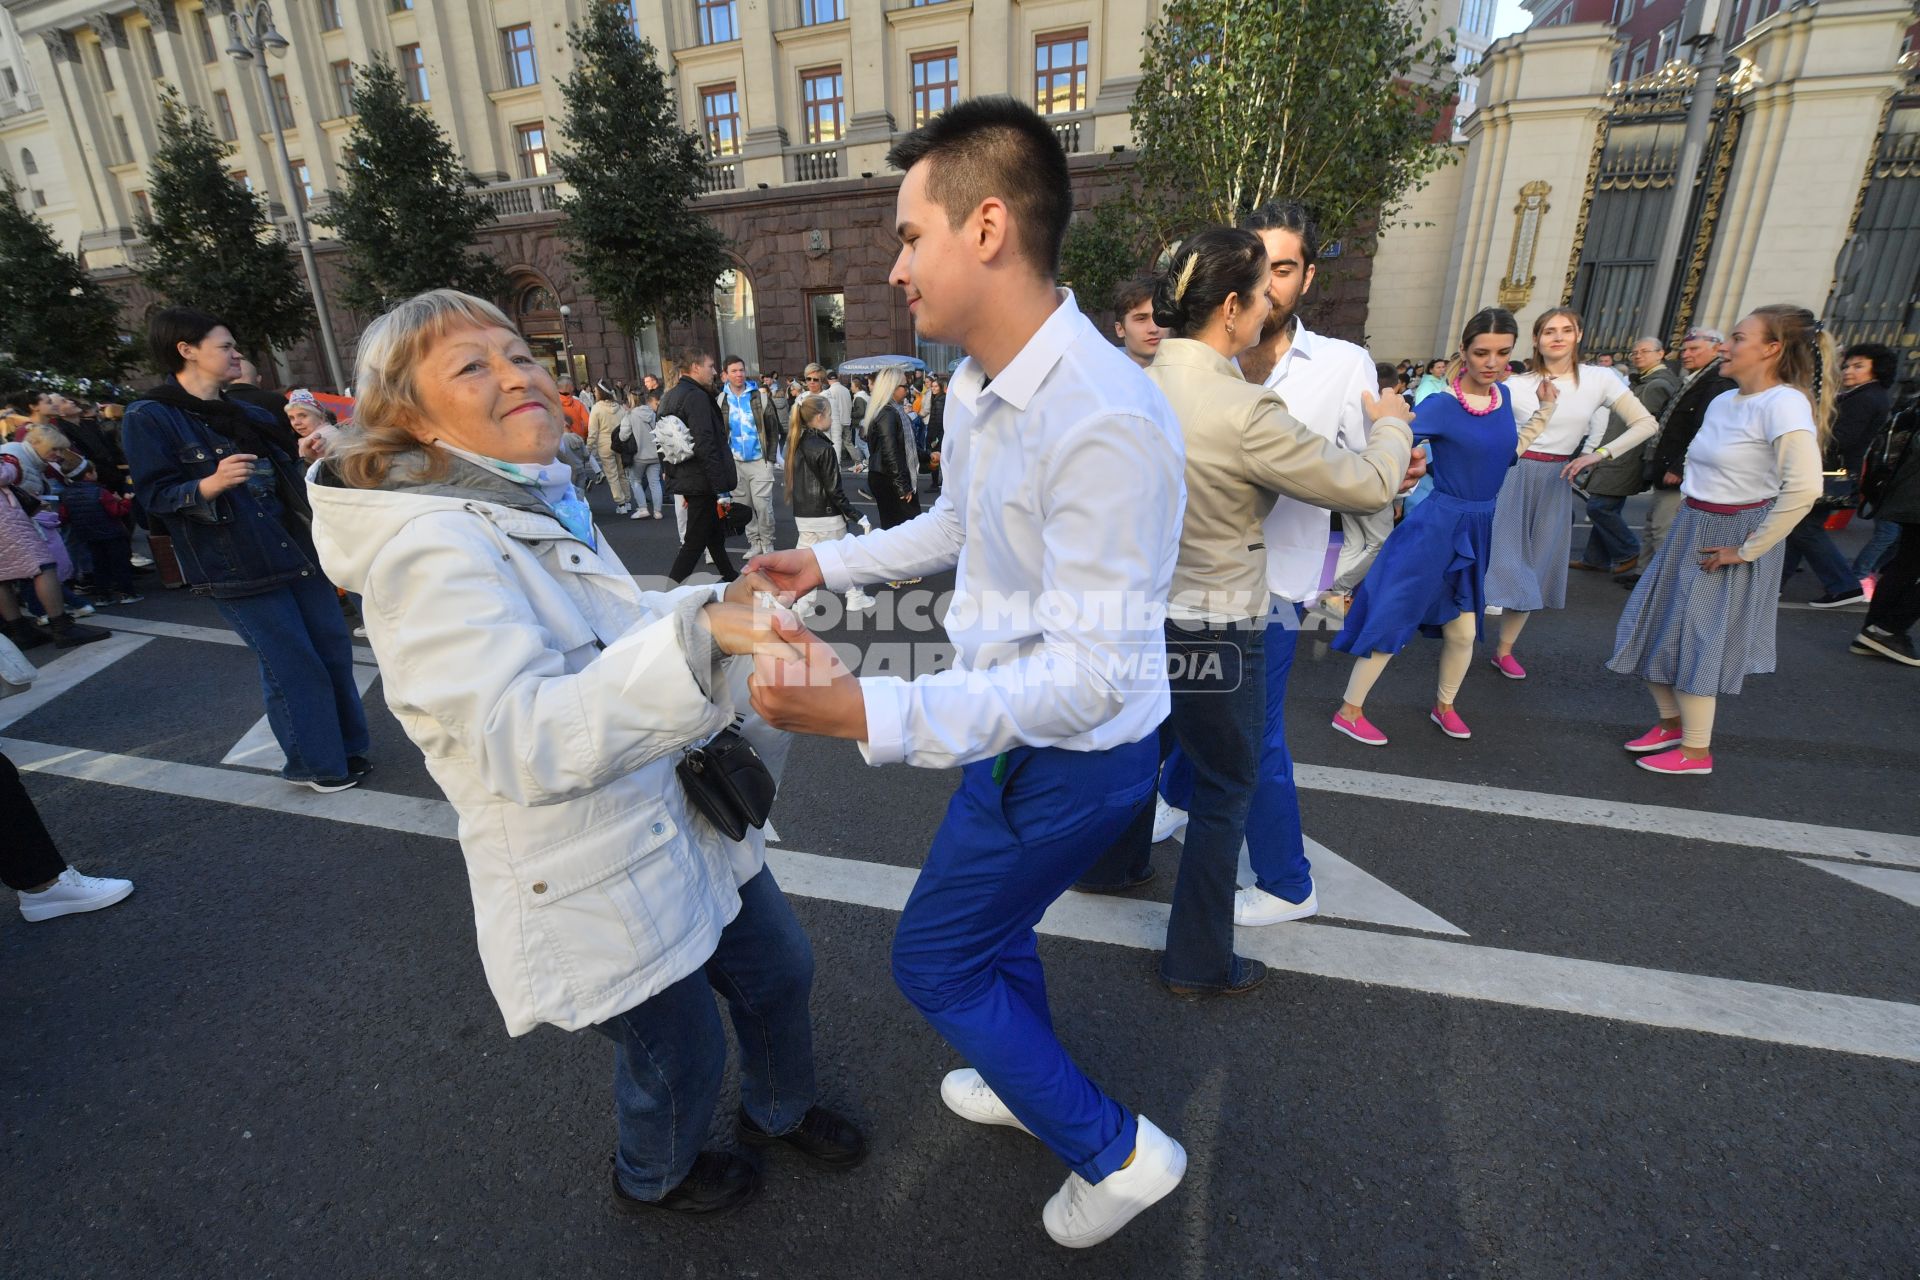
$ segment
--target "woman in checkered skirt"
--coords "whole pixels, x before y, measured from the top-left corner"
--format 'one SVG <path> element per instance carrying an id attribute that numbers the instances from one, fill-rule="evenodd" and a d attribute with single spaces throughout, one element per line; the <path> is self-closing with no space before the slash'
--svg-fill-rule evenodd
<path id="1" fill-rule="evenodd" d="M 1714 399 L 1685 457 L 1682 506 L 1668 535 L 1635 589 L 1619 622 L 1610 669 L 1644 679 L 1660 712 L 1660 723 L 1624 746 L 1644 769 L 1671 775 L 1711 774 L 1710 738 L 1718 695 L 1739 693 L 1746 675 L 1774 671 L 1777 600 L 1785 538 L 1822 492 L 1822 453 L 1833 417 L 1834 348 L 1811 311 L 1782 303 L 1759 308 L 1736 326 L 1723 370 L 1738 386 Z"/>

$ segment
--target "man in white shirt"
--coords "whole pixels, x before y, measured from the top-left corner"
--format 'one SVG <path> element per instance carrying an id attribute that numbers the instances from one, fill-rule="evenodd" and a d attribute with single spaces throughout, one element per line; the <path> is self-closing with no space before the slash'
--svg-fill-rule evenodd
<path id="1" fill-rule="evenodd" d="M 1101 1092 L 1072 1061 L 1052 1030 L 1033 930 L 1044 912 L 1118 836 L 1151 794 L 1158 760 L 1157 729 L 1169 709 L 1162 624 L 1185 506 L 1179 426 L 1161 393 L 1081 315 L 1054 280 L 1072 202 L 1064 154 L 1044 119 L 1006 97 L 965 101 L 901 141 L 888 159 L 906 172 L 897 201 L 901 253 L 892 271 L 924 340 L 959 344 L 969 355 L 952 377 L 944 414 L 947 481 L 931 511 L 893 529 L 755 560 L 785 594 L 957 570 L 954 601 L 943 620 L 956 653 L 952 670 L 911 680 L 854 677 L 834 667 L 831 650 L 799 632 L 812 668 L 757 659 L 753 704 L 776 727 L 857 740 L 868 762 L 963 768 L 963 777 L 898 924 L 892 970 L 904 994 L 971 1065 L 942 1082 L 943 1101 L 964 1119 L 1031 1131 L 1073 1170 L 1041 1215 L 1051 1237 L 1069 1248 L 1096 1245 L 1179 1184 L 1186 1165 L 1181 1145 Z"/>
<path id="2" fill-rule="evenodd" d="M 1113 301 L 1115 335 L 1130 359 L 1143 368 L 1152 363 L 1165 332 L 1153 319 L 1153 295 L 1156 283 L 1152 277 L 1138 277 L 1121 286 Z"/>
<path id="3" fill-rule="evenodd" d="M 842 381 L 837 371 L 825 370 L 827 381 L 825 390 L 831 417 L 830 433 L 835 449 L 836 457 L 844 464 L 848 455 L 851 427 L 854 420 L 854 403 L 852 393 Z"/>

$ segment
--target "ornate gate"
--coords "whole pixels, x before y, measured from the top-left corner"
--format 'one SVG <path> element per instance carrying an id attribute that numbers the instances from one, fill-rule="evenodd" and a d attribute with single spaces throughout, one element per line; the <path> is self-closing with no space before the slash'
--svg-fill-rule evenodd
<path id="1" fill-rule="evenodd" d="M 1700 172 L 1687 192 L 1679 192 L 1675 171 L 1697 68 L 1676 62 L 1614 91 L 1614 104 L 1597 131 L 1588 186 L 1579 218 L 1563 299 L 1582 313 L 1586 323 L 1584 346 L 1593 352 L 1623 352 L 1642 334 L 1666 331 L 1671 344 L 1684 332 L 1710 251 L 1741 122 L 1740 96 L 1752 73 L 1747 63 L 1718 78 L 1713 122 Z M 1687 250 L 1661 314 L 1643 315 L 1662 229 L 1674 198 L 1689 200 Z"/>
<path id="2" fill-rule="evenodd" d="M 1835 281 L 1825 315 L 1837 343 L 1880 342 L 1900 352 L 1902 379 L 1920 378 L 1920 352 L 1913 326 L 1920 293 L 1920 96 L 1897 96 L 1890 105 L 1856 207 L 1853 225 L 1837 266 Z"/>

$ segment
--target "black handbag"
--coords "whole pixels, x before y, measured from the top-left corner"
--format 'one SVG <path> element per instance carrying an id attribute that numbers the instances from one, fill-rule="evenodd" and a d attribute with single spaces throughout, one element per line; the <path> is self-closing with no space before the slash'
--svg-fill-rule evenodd
<path id="1" fill-rule="evenodd" d="M 738 727 L 729 727 L 701 746 L 688 748 L 676 766 L 677 777 L 695 809 L 730 840 L 741 841 L 749 827 L 762 827 L 769 817 L 777 787 L 769 769 Z"/>

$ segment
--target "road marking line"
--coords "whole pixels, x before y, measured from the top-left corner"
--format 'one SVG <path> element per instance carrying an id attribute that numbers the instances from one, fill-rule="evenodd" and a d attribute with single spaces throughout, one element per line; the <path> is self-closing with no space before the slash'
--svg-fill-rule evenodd
<path id="1" fill-rule="evenodd" d="M 32 714 L 92 676 L 148 643 L 147 638 L 117 635 L 67 652 L 39 669 L 39 674 L 26 691 L 0 699 L 0 730 Z"/>
<path id="2" fill-rule="evenodd" d="M 274 736 L 267 717 L 262 716 L 221 760 L 222 765 L 264 770 L 277 773 L 285 767 L 287 762 L 285 754 Z M 355 664 L 354 675 L 358 689 L 363 698 L 379 674 L 377 667 Z"/>
<path id="3" fill-rule="evenodd" d="M 1238 932 L 1238 949 L 1287 971 L 1447 996 L 1809 1048 L 1920 1062 L 1920 1005 L 1501 949 L 1465 942 L 1374 933 L 1330 924 L 1305 923 Z M 0 746 L 23 770 L 448 839 L 456 834 L 450 805 L 363 789 L 323 796 L 255 774 L 0 738 Z M 916 870 L 774 848 L 768 860 L 789 893 L 894 911 L 902 909 L 917 875 Z M 1163 946 L 1169 908 L 1151 901 L 1066 894 L 1047 911 L 1040 930 L 1051 935 L 1145 950 Z"/>
<path id="4" fill-rule="evenodd" d="M 246 642 L 236 633 L 229 629 L 208 627 L 116 615 L 111 616 L 95 615 L 95 621 L 116 631 L 131 632 L 154 637 L 189 640 L 246 648 Z M 353 645 L 354 662 L 369 665 L 378 665 L 372 651 L 364 645 Z"/>
<path id="5" fill-rule="evenodd" d="M 1470 936 L 1464 931 L 1310 837 L 1303 837 L 1319 907 L 1318 916 L 1461 937 Z M 1248 846 L 1243 839 L 1236 881 L 1240 887 L 1255 885 Z M 1173 838 L 1183 844 L 1187 828 L 1182 827 Z"/>
<path id="6" fill-rule="evenodd" d="M 1296 764 L 1295 783 L 1303 789 L 1564 823 L 1584 825 L 1803 854 L 1920 867 L 1920 837 L 1653 805 L 1620 802 L 1409 777 L 1370 771 Z"/>
<path id="7" fill-rule="evenodd" d="M 1809 859 L 1797 859 L 1805 864 L 1893 897 L 1912 906 L 1920 907 L 1920 873 L 1884 867 L 1867 867 L 1839 864 Z"/>

